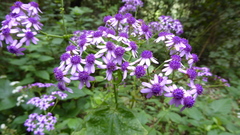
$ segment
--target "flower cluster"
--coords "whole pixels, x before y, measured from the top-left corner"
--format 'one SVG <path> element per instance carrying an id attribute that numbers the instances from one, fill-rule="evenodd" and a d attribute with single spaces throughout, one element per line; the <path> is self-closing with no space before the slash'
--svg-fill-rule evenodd
<path id="1" fill-rule="evenodd" d="M 2 47 L 2 41 L 6 41 L 5 42 L 8 46 L 7 45 L 7 50 L 11 53 L 18 55 L 24 55 L 23 51 L 27 48 L 21 48 L 24 44 L 28 46 L 31 42 L 35 44 L 39 41 L 35 36 L 36 36 L 37 32 L 41 29 L 42 25 L 39 21 L 40 19 L 39 13 L 41 13 L 41 11 L 38 6 L 39 5 L 35 2 L 31 2 L 27 4 L 25 4 L 19 1 L 16 1 L 13 6 L 10 8 L 11 10 L 10 14 L 6 15 L 5 19 L 2 23 L 2 27 L 0 29 L 0 47 Z"/>
<path id="2" fill-rule="evenodd" d="M 122 0 L 122 2 L 127 2 L 123 5 L 125 6 L 123 6 L 119 9 L 119 13 L 123 14 L 131 12 L 136 12 L 136 11 L 138 7 L 142 7 L 143 6 L 143 2 L 140 0 Z"/>
<path id="3" fill-rule="evenodd" d="M 50 94 L 52 95 L 42 95 L 41 98 L 37 97 L 34 97 L 30 99 L 27 103 L 28 104 L 32 104 L 39 108 L 41 109 L 39 110 L 45 110 L 49 108 L 49 107 L 54 105 L 55 102 L 51 102 L 57 98 L 56 95 L 58 95 L 61 99 L 65 99 L 67 96 L 67 94 L 60 91 L 55 91 Z"/>
<path id="4" fill-rule="evenodd" d="M 49 113 L 46 115 L 40 114 L 40 115 L 36 113 L 32 113 L 34 114 L 30 114 L 27 120 L 25 121 L 24 126 L 28 127 L 27 130 L 29 132 L 34 131 L 34 134 L 40 135 L 44 135 L 44 131 L 45 129 L 49 131 L 52 130 L 54 130 L 54 126 L 57 121 L 57 118 L 55 117 L 50 113 Z"/>
<path id="5" fill-rule="evenodd" d="M 183 32 L 183 27 L 180 21 L 179 20 L 175 20 L 170 16 L 160 16 L 158 19 L 160 20 L 157 22 L 153 22 L 149 23 L 150 28 L 152 32 L 152 33 L 167 32 L 169 33 L 174 32 L 178 35 L 182 34 Z"/>

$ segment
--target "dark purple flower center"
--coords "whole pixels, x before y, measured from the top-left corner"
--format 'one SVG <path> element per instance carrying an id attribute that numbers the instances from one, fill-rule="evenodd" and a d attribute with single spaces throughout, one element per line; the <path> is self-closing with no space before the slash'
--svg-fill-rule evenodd
<path id="1" fill-rule="evenodd" d="M 20 16 L 20 15 L 16 13 L 11 13 L 10 15 L 12 18 L 16 18 Z"/>
<path id="2" fill-rule="evenodd" d="M 81 60 L 80 56 L 76 55 L 71 58 L 71 63 L 75 65 L 80 63 L 81 61 Z"/>
<path id="3" fill-rule="evenodd" d="M 185 44 L 186 47 L 183 49 L 187 52 L 191 52 L 192 48 L 189 44 Z"/>
<path id="4" fill-rule="evenodd" d="M 14 46 L 8 46 L 7 48 L 10 53 L 16 54 L 18 51 L 18 49 Z"/>
<path id="5" fill-rule="evenodd" d="M 57 86 L 59 90 L 64 91 L 66 90 L 66 88 L 64 84 L 65 83 L 58 83 Z"/>
<path id="6" fill-rule="evenodd" d="M 57 81 L 62 81 L 62 80 L 64 76 L 63 77 L 63 72 L 61 70 L 57 69 L 54 73 L 55 77 Z"/>
<path id="7" fill-rule="evenodd" d="M 132 50 L 136 51 L 138 48 L 138 47 L 134 41 L 131 41 L 130 44 L 130 48 L 131 46 Z"/>
<path id="8" fill-rule="evenodd" d="M 108 34 L 115 35 L 116 34 L 114 30 L 110 29 L 107 29 L 106 32 Z"/>
<path id="9" fill-rule="evenodd" d="M 66 61 L 69 57 L 70 59 L 70 54 L 69 53 L 65 53 L 61 55 L 60 60 L 62 61 Z"/>
<path id="10" fill-rule="evenodd" d="M 90 65 L 94 64 L 95 60 L 95 58 L 94 54 L 89 54 L 86 58 L 87 65 L 88 64 L 92 64 Z"/>
<path id="11" fill-rule="evenodd" d="M 106 44 L 106 48 L 110 51 L 114 50 L 115 48 L 114 44 L 110 41 L 109 40 Z"/>
<path id="12" fill-rule="evenodd" d="M 144 58 L 151 58 L 153 55 L 151 51 L 145 50 L 141 53 L 141 57 Z"/>
<path id="13" fill-rule="evenodd" d="M 126 33 L 123 32 L 118 35 L 121 37 L 129 38 L 127 33 Z"/>
<path id="14" fill-rule="evenodd" d="M 125 51 L 122 47 L 117 47 L 114 51 L 115 55 L 119 57 L 122 57 L 124 55 Z"/>
<path id="15" fill-rule="evenodd" d="M 129 17 L 127 20 L 128 23 L 130 24 L 134 24 L 136 21 L 137 20 L 133 17 Z"/>
<path id="16" fill-rule="evenodd" d="M 181 65 L 180 62 L 176 61 L 172 61 L 169 63 L 170 67 L 171 68 L 175 70 L 179 69 Z"/>
<path id="17" fill-rule="evenodd" d="M 6 28 L 2 30 L 2 33 L 5 37 L 10 35 L 10 29 L 8 28 Z"/>
<path id="18" fill-rule="evenodd" d="M 127 69 L 127 68 L 129 65 L 129 63 L 127 62 L 123 62 L 125 63 L 122 63 L 121 67 L 122 71 L 128 70 Z"/>
<path id="19" fill-rule="evenodd" d="M 193 60 L 194 64 L 195 63 L 199 60 L 197 55 L 196 54 L 192 54 Z"/>
<path id="20" fill-rule="evenodd" d="M 184 100 L 184 106 L 188 108 L 190 108 L 194 105 L 195 101 L 192 96 L 187 96 L 189 97 L 185 97 Z"/>
<path id="21" fill-rule="evenodd" d="M 34 24 L 37 24 L 38 21 L 34 18 L 31 17 L 27 19 L 29 20 L 29 21 Z"/>
<path id="22" fill-rule="evenodd" d="M 123 19 L 123 15 L 121 14 L 116 14 L 115 17 L 116 20 L 121 21 Z"/>
<path id="23" fill-rule="evenodd" d="M 72 45 L 70 45 L 66 47 L 66 51 L 71 51 L 76 49 L 76 46 Z"/>
<path id="24" fill-rule="evenodd" d="M 191 69 L 187 69 L 187 74 L 190 79 L 193 80 L 197 77 L 197 72 L 193 69 L 189 68 Z"/>
<path id="25" fill-rule="evenodd" d="M 86 41 L 86 39 L 82 39 L 78 44 L 81 48 L 82 47 L 85 45 Z"/>
<path id="26" fill-rule="evenodd" d="M 34 2 L 30 2 L 30 5 L 36 8 L 39 7 L 38 3 Z"/>
<path id="27" fill-rule="evenodd" d="M 86 38 L 86 34 L 81 34 L 83 35 L 80 35 L 79 39 L 85 39 Z"/>
<path id="28" fill-rule="evenodd" d="M 157 35 L 160 37 L 163 36 L 170 35 L 170 33 L 166 32 L 161 32 Z"/>
<path id="29" fill-rule="evenodd" d="M 182 39 L 180 37 L 176 36 L 172 38 L 172 41 L 175 43 L 173 44 L 178 44 L 182 42 Z"/>
<path id="30" fill-rule="evenodd" d="M 171 57 L 172 61 L 176 61 L 180 62 L 181 61 L 181 57 L 178 55 L 172 55 Z"/>
<path id="31" fill-rule="evenodd" d="M 83 72 L 79 72 L 79 80 L 82 81 L 88 81 L 89 79 L 89 73 L 85 71 L 81 71 Z"/>
<path id="32" fill-rule="evenodd" d="M 22 3 L 23 2 L 18 1 L 14 3 L 14 6 L 19 7 L 21 7 Z"/>
<path id="33" fill-rule="evenodd" d="M 180 100 L 178 99 L 182 99 L 184 94 L 182 89 L 178 89 L 180 88 L 176 89 L 173 91 L 173 96 L 174 98 Z"/>
<path id="34" fill-rule="evenodd" d="M 100 31 L 105 31 L 109 28 L 107 28 L 103 26 L 99 26 L 98 29 Z"/>
<path id="35" fill-rule="evenodd" d="M 146 73 L 146 72 L 143 66 L 137 66 L 135 70 L 135 74 L 137 78 L 139 78 L 145 75 Z"/>
<path id="36" fill-rule="evenodd" d="M 116 64 L 112 62 L 109 62 L 107 65 L 107 67 L 108 71 L 112 72 L 116 70 Z"/>
<path id="37" fill-rule="evenodd" d="M 96 37 L 101 37 L 102 36 L 102 32 L 101 31 L 98 31 L 94 32 L 93 36 Z"/>
<path id="38" fill-rule="evenodd" d="M 151 89 L 154 94 L 155 95 L 159 94 L 160 90 L 161 92 L 161 88 L 160 84 L 153 84 Z"/>
<path id="39" fill-rule="evenodd" d="M 198 84 L 194 85 L 196 86 L 197 94 L 200 95 L 203 93 L 203 89 L 202 85 Z"/>
<path id="40" fill-rule="evenodd" d="M 158 80 L 160 84 L 163 80 L 163 77 L 159 76 L 158 75 Z"/>
<path id="41" fill-rule="evenodd" d="M 34 36 L 34 34 L 30 31 L 29 31 L 25 33 L 27 39 L 32 39 Z"/>
<path id="42" fill-rule="evenodd" d="M 106 22 L 113 17 L 109 16 L 105 16 L 103 20 L 103 22 L 105 22 L 106 24 Z"/>
<path id="43" fill-rule="evenodd" d="M 148 32 L 148 26 L 144 24 L 141 26 L 143 32 Z"/>

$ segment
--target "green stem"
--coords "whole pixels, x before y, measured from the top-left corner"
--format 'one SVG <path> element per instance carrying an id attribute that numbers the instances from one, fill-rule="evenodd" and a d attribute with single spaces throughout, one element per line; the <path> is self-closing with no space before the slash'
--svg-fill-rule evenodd
<path id="1" fill-rule="evenodd" d="M 158 66 L 155 70 L 152 71 L 155 72 L 160 68 L 162 68 L 165 63 L 163 62 L 162 64 Z"/>
<path id="2" fill-rule="evenodd" d="M 61 36 L 57 35 L 49 34 L 42 31 L 40 31 L 40 33 L 47 36 L 48 37 L 63 38 L 66 36 Z"/>
<path id="3" fill-rule="evenodd" d="M 117 91 L 115 82 L 113 83 L 114 85 L 114 95 L 115 99 L 116 109 L 118 108 L 118 92 Z"/>
<path id="4" fill-rule="evenodd" d="M 209 86 L 204 86 L 204 88 L 211 88 L 224 87 L 228 87 L 224 85 L 211 85 Z"/>
<path id="5" fill-rule="evenodd" d="M 58 102 L 58 99 L 56 99 L 56 102 L 50 112 L 52 112 L 56 106 Z"/>
<path id="6" fill-rule="evenodd" d="M 67 31 L 65 23 L 64 14 L 64 0 L 61 0 L 61 12 L 63 23 L 64 33 L 67 34 Z"/>

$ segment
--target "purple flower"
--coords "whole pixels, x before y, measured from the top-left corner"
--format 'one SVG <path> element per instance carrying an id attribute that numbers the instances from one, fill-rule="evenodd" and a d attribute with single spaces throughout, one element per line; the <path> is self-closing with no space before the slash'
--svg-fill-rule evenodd
<path id="1" fill-rule="evenodd" d="M 68 95 L 67 94 L 60 91 L 55 91 L 50 94 L 52 95 L 57 95 L 62 99 L 68 98 L 67 97 Z"/>
<path id="2" fill-rule="evenodd" d="M 13 41 L 13 39 L 11 35 L 12 33 L 16 33 L 20 31 L 18 29 L 14 29 L 4 28 L 2 29 L 0 29 L 2 32 L 0 34 L 0 40 L 4 40 L 5 38 L 5 43 L 8 44 L 12 43 Z"/>
<path id="3" fill-rule="evenodd" d="M 153 53 L 150 51 L 146 50 L 141 53 L 141 58 L 140 58 L 134 62 L 130 64 L 133 65 L 139 62 L 140 62 L 139 65 L 143 65 L 146 64 L 148 66 L 152 65 L 150 64 L 150 60 L 151 61 L 156 64 L 157 64 L 159 63 L 155 60 L 157 59 L 153 57 Z"/>
<path id="4" fill-rule="evenodd" d="M 88 54 L 85 59 L 85 64 L 86 64 L 84 68 L 84 70 L 88 72 L 89 73 L 94 73 L 95 72 L 95 68 L 94 64 L 98 65 L 102 65 L 102 62 L 101 62 L 97 60 L 96 59 L 94 54 Z"/>
<path id="5" fill-rule="evenodd" d="M 40 23 L 37 18 L 31 17 L 27 19 L 26 20 L 26 21 L 21 24 L 26 25 L 26 28 L 29 28 L 33 26 L 34 29 L 36 30 L 40 30 L 43 25 L 43 24 Z"/>
<path id="6" fill-rule="evenodd" d="M 138 47 L 134 41 L 131 41 L 126 45 L 130 46 L 125 49 L 126 51 L 130 51 L 131 49 L 132 55 L 135 59 L 137 56 L 138 51 L 137 53 Z"/>
<path id="7" fill-rule="evenodd" d="M 161 32 L 158 34 L 158 38 L 154 41 L 157 43 L 161 41 L 163 41 L 167 39 L 170 39 L 174 37 L 174 34 L 166 32 Z"/>
<path id="8" fill-rule="evenodd" d="M 92 39 L 91 44 L 95 44 L 98 45 L 100 43 L 104 43 L 105 42 L 102 37 L 102 33 L 103 35 L 102 31 L 95 31 L 97 32 L 93 32 L 92 37 Z"/>
<path id="9" fill-rule="evenodd" d="M 114 43 L 110 41 L 106 42 L 105 46 L 99 46 L 101 45 L 97 46 L 97 47 L 101 49 L 101 50 L 96 53 L 95 55 L 97 58 L 102 57 L 102 56 L 106 51 L 106 57 L 107 59 L 111 59 L 116 58 L 116 56 L 114 52 L 116 47 Z"/>
<path id="10" fill-rule="evenodd" d="M 24 37 L 19 41 L 22 43 L 26 42 L 27 47 L 29 45 L 30 45 L 31 40 L 34 44 L 37 44 L 37 41 L 40 41 L 35 37 L 34 37 L 37 33 L 38 32 L 33 32 L 29 29 L 22 29 L 23 33 L 24 32 L 26 33 L 18 34 L 16 35 L 19 37 Z"/>
<path id="11" fill-rule="evenodd" d="M 12 8 L 12 13 L 16 13 L 16 14 L 20 13 L 22 5 L 23 5 L 23 3 L 19 1 L 15 2 L 13 7 Z"/>
<path id="12" fill-rule="evenodd" d="M 150 31 L 148 25 L 147 25 L 143 23 L 140 30 L 139 34 L 141 35 L 145 35 L 145 39 L 147 40 L 152 36 L 152 32 Z"/>
<path id="13" fill-rule="evenodd" d="M 165 68 L 161 71 L 166 73 L 164 74 L 167 76 L 171 74 L 172 72 L 177 70 L 184 73 L 185 72 L 181 67 L 182 65 L 180 61 L 181 60 L 179 56 L 177 55 L 173 55 L 172 58 L 171 57 L 169 64 L 164 64 Z M 164 61 L 167 62 L 170 60 L 166 60 L 168 61 Z"/>
<path id="14" fill-rule="evenodd" d="M 18 43 L 17 45 L 17 40 L 14 40 L 12 44 L 9 46 L 7 46 L 7 48 L 9 52 L 18 55 L 16 56 L 23 55 L 25 54 L 21 51 L 23 51 L 27 49 L 25 48 L 19 48 L 22 46 L 21 43 Z"/>
<path id="15" fill-rule="evenodd" d="M 72 89 L 65 86 L 67 85 L 63 82 L 59 82 L 57 85 L 58 89 L 62 91 L 68 91 L 69 93 L 73 93 Z"/>
<path id="16" fill-rule="evenodd" d="M 151 84 L 146 82 L 142 82 L 142 85 L 148 88 L 145 88 L 141 89 L 141 93 L 148 93 L 146 97 L 147 98 L 151 98 L 153 95 L 158 96 L 162 95 L 163 92 L 169 88 L 164 85 L 168 84 L 172 82 L 166 79 L 168 78 L 166 77 L 163 78 L 155 74 L 154 76 L 154 80 L 150 80 Z"/>
<path id="17" fill-rule="evenodd" d="M 132 76 L 134 75 L 137 77 L 135 78 L 140 78 L 144 76 L 146 73 L 145 68 L 147 67 L 141 66 L 138 66 L 134 67 L 129 67 L 132 71 L 133 69 L 133 72 L 129 74 Z"/>
<path id="18" fill-rule="evenodd" d="M 129 65 L 129 62 L 123 62 L 121 66 L 121 70 L 123 71 L 123 79 L 122 80 L 126 79 L 127 75 L 127 72 L 129 68 L 128 69 Z"/>
<path id="19" fill-rule="evenodd" d="M 123 56 L 125 52 L 125 49 L 123 47 L 119 46 L 120 47 L 115 48 L 114 53 L 116 57 L 114 60 L 114 62 L 118 63 L 120 66 L 122 64 Z"/>
<path id="20" fill-rule="evenodd" d="M 94 77 L 90 76 L 88 72 L 84 71 L 77 73 L 73 74 L 73 76 L 69 79 L 74 80 L 79 80 L 80 82 L 79 87 L 77 88 L 82 89 L 83 87 L 85 83 L 87 87 L 90 87 L 91 86 L 89 81 L 93 81 L 96 79 Z"/>
<path id="21" fill-rule="evenodd" d="M 34 97 L 30 99 L 27 103 L 28 104 L 32 104 L 39 108 L 41 110 L 45 110 L 51 106 L 55 105 L 54 104 L 54 102 L 50 102 L 56 99 L 56 97 L 52 95 L 44 95 L 40 98 L 38 97 Z"/>
<path id="22" fill-rule="evenodd" d="M 108 81 L 112 80 L 112 75 L 114 71 L 118 69 L 117 64 L 116 66 L 116 62 L 115 64 L 111 59 L 107 59 L 106 57 L 102 57 L 103 61 L 107 64 L 105 65 L 99 65 L 97 66 L 101 69 L 107 69 L 106 72 L 106 78 Z"/>
<path id="23" fill-rule="evenodd" d="M 66 75 L 67 73 L 65 70 L 64 72 L 61 70 L 57 68 L 55 68 L 54 71 L 54 75 L 57 81 L 59 82 L 63 82 L 70 83 L 71 80 L 63 75 Z"/>
<path id="24" fill-rule="evenodd" d="M 195 100 L 192 96 L 188 96 L 184 98 L 183 103 L 184 106 L 182 107 L 180 111 L 182 111 L 186 108 L 190 108 L 194 105 L 195 101 Z"/>
<path id="25" fill-rule="evenodd" d="M 75 56 L 71 56 L 71 58 L 67 60 L 67 64 L 68 64 L 65 69 L 65 71 L 69 71 L 70 67 L 71 69 L 71 74 L 73 74 L 77 72 L 78 71 L 83 71 L 83 67 L 81 66 L 82 60 L 80 56 L 78 55 L 73 55 Z"/>
<path id="26" fill-rule="evenodd" d="M 174 36 L 176 37 L 172 37 L 171 39 L 168 39 L 168 41 L 165 41 L 166 45 L 169 49 L 173 48 L 177 51 L 180 51 L 180 49 L 184 49 L 186 47 L 185 44 L 183 44 L 182 38 L 181 38 L 177 36 Z"/>
<path id="27" fill-rule="evenodd" d="M 171 86 L 170 86 L 168 90 L 165 91 L 168 92 L 164 94 L 164 96 L 169 97 L 173 97 L 169 102 L 170 105 L 175 104 L 176 108 L 177 107 L 182 104 L 183 104 L 184 95 L 186 92 L 187 91 L 182 88 L 183 87 L 177 88 L 177 86 L 175 85 Z"/>

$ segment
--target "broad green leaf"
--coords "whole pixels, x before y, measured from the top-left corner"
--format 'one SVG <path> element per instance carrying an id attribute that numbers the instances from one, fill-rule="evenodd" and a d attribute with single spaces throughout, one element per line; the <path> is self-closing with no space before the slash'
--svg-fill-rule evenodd
<path id="1" fill-rule="evenodd" d="M 3 110 L 9 109 L 15 106 L 16 104 L 16 99 L 14 98 L 7 97 L 1 100 L 0 101 L 0 111 Z"/>
<path id="2" fill-rule="evenodd" d="M 23 124 L 26 120 L 28 117 L 28 115 L 24 115 L 16 117 L 13 121 L 14 124 Z"/>
<path id="3" fill-rule="evenodd" d="M 43 79 L 48 80 L 50 79 L 49 73 L 47 71 L 43 70 L 39 71 L 37 71 L 36 70 L 35 75 Z"/>
<path id="4" fill-rule="evenodd" d="M 10 81 L 5 79 L 0 79 L 0 91 L 1 95 L 0 93 L 0 99 L 3 99 L 8 97 L 13 94 L 12 93 L 13 88 L 14 87 L 10 86 Z"/>
<path id="5" fill-rule="evenodd" d="M 231 99 L 219 99 L 221 100 L 216 100 L 211 103 L 210 106 L 213 110 L 214 113 L 221 113 L 226 114 L 230 112 L 231 110 Z"/>
<path id="6" fill-rule="evenodd" d="M 25 57 L 23 58 L 17 59 L 13 59 L 8 62 L 12 64 L 15 65 L 25 65 L 26 63 L 29 59 L 30 58 Z"/>
<path id="7" fill-rule="evenodd" d="M 101 82 L 105 80 L 103 76 L 96 76 L 95 79 L 96 82 Z"/>
<path id="8" fill-rule="evenodd" d="M 68 123 L 67 124 L 70 129 L 76 130 L 80 125 L 81 123 L 82 125 L 83 120 L 79 118 L 70 118 L 69 120 L 68 118 Z"/>
<path id="9" fill-rule="evenodd" d="M 179 114 L 178 114 L 174 112 L 170 112 L 169 111 L 168 116 L 173 122 L 180 123 L 182 120 Z"/>
<path id="10" fill-rule="evenodd" d="M 125 108 L 120 107 L 117 109 L 114 108 L 114 109 L 107 107 L 103 107 L 105 108 L 101 108 L 97 109 L 86 117 L 86 134 L 93 135 L 147 135 L 147 131 L 146 130 L 140 123 L 133 113 Z"/>
<path id="11" fill-rule="evenodd" d="M 66 99 L 64 100 L 71 99 L 77 99 L 77 98 L 85 96 L 86 94 L 83 89 L 85 89 L 87 88 L 79 89 L 76 87 L 68 87 L 71 88 L 73 91 L 73 93 L 68 93 L 70 92 L 67 93 L 68 95 Z"/>
<path id="12" fill-rule="evenodd" d="M 86 128 L 81 128 L 83 129 L 77 132 L 72 132 L 72 134 L 70 135 L 86 135 Z"/>
<path id="13" fill-rule="evenodd" d="M 202 113 L 197 107 L 193 107 L 193 108 L 186 109 L 184 110 L 187 116 L 190 116 L 188 117 L 192 118 L 196 120 L 200 120 L 204 118 L 203 114 Z"/>
<path id="14" fill-rule="evenodd" d="M 49 61 L 55 59 L 53 57 L 47 56 L 42 55 L 42 56 L 39 57 L 38 60 L 44 62 L 45 61 Z"/>

